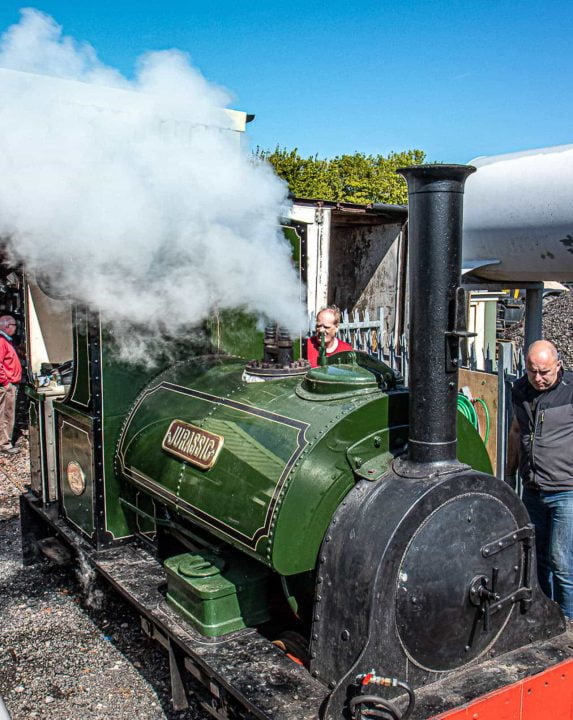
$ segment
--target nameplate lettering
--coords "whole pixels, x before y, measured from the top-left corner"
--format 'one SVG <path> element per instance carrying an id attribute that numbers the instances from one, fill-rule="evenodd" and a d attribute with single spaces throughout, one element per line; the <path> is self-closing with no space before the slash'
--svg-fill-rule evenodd
<path id="1" fill-rule="evenodd" d="M 210 469 L 215 463 L 224 443 L 224 437 L 180 420 L 173 420 L 170 425 L 163 439 L 162 448 L 171 454 L 192 464 L 202 469 Z"/>

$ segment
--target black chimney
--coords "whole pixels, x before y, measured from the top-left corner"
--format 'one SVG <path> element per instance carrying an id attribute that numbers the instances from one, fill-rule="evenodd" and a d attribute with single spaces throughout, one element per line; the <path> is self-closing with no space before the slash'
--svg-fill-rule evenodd
<path id="1" fill-rule="evenodd" d="M 459 337 L 466 336 L 464 292 L 460 286 L 463 190 L 465 181 L 476 168 L 462 165 L 424 165 L 397 170 L 407 180 L 409 195 L 409 294 L 410 322 L 409 335 L 410 357 L 410 428 L 407 460 L 399 464 L 402 471 L 412 464 L 456 465 L 457 461 L 457 408 Z"/>

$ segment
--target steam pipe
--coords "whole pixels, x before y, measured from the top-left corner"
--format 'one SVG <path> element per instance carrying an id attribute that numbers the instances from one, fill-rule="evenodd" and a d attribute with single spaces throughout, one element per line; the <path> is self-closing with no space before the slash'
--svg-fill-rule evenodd
<path id="1" fill-rule="evenodd" d="M 459 340 L 466 335 L 464 292 L 460 286 L 463 190 L 467 177 L 475 171 L 475 167 L 460 165 L 423 165 L 397 170 L 408 182 L 409 202 L 409 242 L 410 326 L 409 330 L 410 364 L 410 423 L 407 464 L 429 463 L 450 465 L 457 463 L 457 404 Z"/>

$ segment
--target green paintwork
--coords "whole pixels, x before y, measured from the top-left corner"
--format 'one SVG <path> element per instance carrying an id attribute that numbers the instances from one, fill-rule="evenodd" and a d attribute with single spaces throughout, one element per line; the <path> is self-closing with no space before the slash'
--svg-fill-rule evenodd
<path id="1" fill-rule="evenodd" d="M 281 228 L 284 235 L 290 244 L 291 248 L 293 264 L 299 276 L 300 300 L 302 306 L 306 306 L 305 285 L 305 281 L 302 274 L 303 270 L 301 263 L 302 249 L 302 244 L 301 237 L 296 227 L 283 225 Z M 302 352 L 303 338 L 301 334 L 298 338 L 293 338 L 294 359 L 296 360 L 302 357 Z"/>
<path id="2" fill-rule="evenodd" d="M 138 532 L 152 539 L 155 535 L 156 530 L 155 517 L 155 503 L 147 494 L 137 491 L 135 499 L 136 516 L 135 521 Z"/>
<path id="3" fill-rule="evenodd" d="M 61 415 L 75 420 L 79 423 L 84 425 L 93 421 L 92 416 L 86 411 L 80 410 L 75 407 L 68 405 L 66 400 L 54 404 L 56 415 Z"/>
<path id="4" fill-rule="evenodd" d="M 97 472 L 103 474 L 106 504 L 105 527 L 113 540 L 131 536 L 135 530 L 154 532 L 150 521 L 143 522 L 141 518 L 128 511 L 118 500 L 122 496 L 138 507 L 142 502 L 132 487 L 116 476 L 114 468 L 114 457 L 117 443 L 125 417 L 138 394 L 152 378 L 158 375 L 177 353 L 189 357 L 202 349 L 170 346 L 165 359 L 156 366 L 148 367 L 120 362 L 115 351 L 113 338 L 104 326 L 99 333 L 99 318 L 95 314 L 90 318 L 95 327 L 90 341 L 88 314 L 83 308 L 74 307 L 74 378 L 69 396 L 55 405 L 57 416 L 64 416 L 80 427 L 89 428 L 90 434 L 94 433 L 94 424 L 101 401 L 102 431 L 101 440 L 104 466 Z M 255 357 L 262 343 L 262 334 L 256 332 L 254 319 L 244 314 L 231 312 L 224 314 L 226 327 L 233 329 L 225 336 L 227 350 L 246 354 Z M 79 502 L 70 496 L 66 511 L 73 522 L 87 531 L 93 516 L 93 507 L 88 510 L 84 500 Z M 77 443 L 61 433 L 58 440 L 65 455 L 71 459 Z M 92 387 L 90 378 L 94 369 L 94 362 L 96 371 L 101 368 L 101 400 L 98 391 Z M 96 347 L 92 341 L 101 336 L 101 347 Z M 96 460 L 92 456 L 89 461 L 90 469 Z M 63 475 L 59 482 L 66 484 Z M 89 460 L 84 456 L 82 465 Z"/>
<path id="5" fill-rule="evenodd" d="M 30 393 L 30 397 L 35 401 L 29 403 L 28 408 L 29 408 L 28 413 L 29 423 L 35 427 L 36 431 L 39 431 L 39 418 L 37 406 L 36 402 L 39 402 L 37 393 L 35 399 Z"/>
<path id="6" fill-rule="evenodd" d="M 42 434 L 43 424 L 40 419 L 44 416 L 43 407 L 43 399 L 33 386 L 25 385 L 25 394 L 29 397 L 28 410 L 28 420 L 30 463 L 30 483 L 32 491 L 45 500 L 45 494 L 47 469 L 45 459 Z"/>
<path id="7" fill-rule="evenodd" d="M 489 474 L 493 474 L 493 470 L 490 459 L 485 446 L 478 433 L 468 420 L 458 412 L 457 419 L 458 451 L 458 459 L 473 468 Z"/>
<path id="8" fill-rule="evenodd" d="M 341 399 L 346 396 L 353 396 L 375 392 L 379 386 L 388 389 L 393 389 L 399 386 L 401 379 L 390 367 L 383 362 L 365 353 L 356 351 L 345 351 L 329 357 L 324 354 L 319 354 L 319 366 L 310 370 L 301 384 L 297 387 L 297 394 L 304 399 L 318 401 Z M 320 346 L 324 347 L 323 339 Z"/>
<path id="9" fill-rule="evenodd" d="M 256 316 L 240 310 L 224 310 L 218 312 L 205 322 L 211 346 L 216 353 L 232 355 L 249 360 L 259 357 L 263 343 L 263 332 L 258 327 Z"/>
<path id="10" fill-rule="evenodd" d="M 101 354 L 102 382 L 103 453 L 106 500 L 106 529 L 114 539 L 130 536 L 136 530 L 150 532 L 154 530 L 151 521 L 145 521 L 140 517 L 126 511 L 118 500 L 121 495 L 125 496 L 136 506 L 142 505 L 142 500 L 120 479 L 116 476 L 114 469 L 114 456 L 118 439 L 125 417 L 138 394 L 149 381 L 159 373 L 160 368 L 137 365 L 119 362 L 110 337 L 104 330 Z M 148 511 L 153 512 L 153 507 L 148 503 L 143 503 Z"/>
<path id="11" fill-rule="evenodd" d="M 74 367 L 75 369 L 71 397 L 68 399 L 88 409 L 91 398 L 89 364 L 89 347 L 88 314 L 86 310 L 75 306 L 73 316 L 73 337 Z"/>
<path id="12" fill-rule="evenodd" d="M 196 554 L 185 554 L 168 558 L 164 564 L 167 576 L 167 602 L 179 612 L 205 637 L 219 637 L 228 633 L 261 624 L 269 619 L 269 606 L 267 600 L 268 572 L 261 564 L 246 560 L 243 556 L 228 556 L 224 558 L 209 552 Z"/>
<path id="13" fill-rule="evenodd" d="M 60 480 L 62 503 L 65 514 L 69 521 L 81 529 L 86 535 L 91 536 L 94 530 L 93 501 L 94 484 L 93 461 L 93 436 L 89 423 L 81 424 L 74 420 L 61 415 L 58 422 L 60 438 Z M 83 471 L 85 480 L 85 491 L 79 496 L 72 492 L 67 481 L 67 466 L 70 461 L 78 462 Z"/>
<path id="14" fill-rule="evenodd" d="M 337 506 L 358 479 L 357 469 L 365 463 L 372 462 L 378 478 L 407 440 L 407 392 L 400 389 L 386 393 L 379 390 L 366 395 L 352 394 L 318 403 L 298 396 L 299 378 L 262 383 L 242 382 L 243 363 L 229 358 L 197 360 L 171 369 L 149 385 L 138 399 L 119 442 L 118 470 L 136 486 L 224 540 L 247 552 L 285 576 L 314 569 L 321 541 Z M 224 446 L 214 467 L 205 472 L 161 449 L 162 439 L 174 418 L 224 436 Z M 487 472 L 491 468 L 483 444 L 469 424 L 461 421 L 459 459 Z"/>
<path id="15" fill-rule="evenodd" d="M 58 424 L 58 439 L 61 456 L 59 467 L 60 484 L 64 489 L 64 509 L 69 520 L 90 535 L 93 531 L 93 501 L 94 471 L 103 476 L 106 502 L 105 524 L 112 540 L 132 535 L 136 527 L 147 532 L 153 531 L 151 524 L 126 512 L 118 500 L 122 494 L 130 497 L 135 505 L 142 502 L 125 482 L 117 478 L 114 471 L 114 455 L 119 434 L 125 417 L 138 393 L 160 370 L 155 367 L 148 368 L 119 362 L 111 335 L 103 328 L 101 334 L 97 314 L 90 318 L 95 327 L 90 341 L 87 312 L 77 306 L 74 310 L 74 364 L 75 372 L 70 395 L 54 405 Z M 82 467 L 89 466 L 89 492 L 78 498 L 69 491 L 65 477 L 65 467 L 71 459 L 79 460 Z M 103 455 L 103 466 L 95 469 L 95 444 L 101 443 Z M 101 374 L 101 400 L 99 387 L 90 385 L 94 366 Z M 102 437 L 94 429 L 101 402 Z M 93 340 L 101 335 L 101 347 L 95 346 Z M 83 440 L 87 432 L 90 442 Z M 148 501 L 143 504 L 152 508 Z M 75 432 L 69 430 L 73 425 Z"/>
<path id="16" fill-rule="evenodd" d="M 94 458 L 93 453 L 94 443 L 92 405 L 93 400 L 90 382 L 90 364 L 88 314 L 84 308 L 75 307 L 73 314 L 73 348 L 74 376 L 69 395 L 54 405 L 57 432 L 56 441 L 59 447 L 58 480 L 61 490 L 63 511 L 67 519 L 89 537 L 93 534 L 95 526 L 94 519 Z M 67 466 L 70 461 L 78 462 L 84 472 L 86 487 L 85 492 L 79 496 L 72 494 L 67 481 Z"/>
<path id="17" fill-rule="evenodd" d="M 371 372 L 360 367 L 356 361 L 356 353 L 349 352 L 345 354 L 346 363 L 333 363 L 313 368 L 308 372 L 302 384 L 302 389 L 311 395 L 326 395 L 334 398 L 337 394 L 368 390 L 376 390 L 378 386 L 376 378 Z"/>
<path id="18" fill-rule="evenodd" d="M 281 225 L 281 229 L 285 238 L 287 239 L 291 246 L 292 259 L 294 267 L 299 271 L 301 267 L 301 238 L 295 226 Z"/>

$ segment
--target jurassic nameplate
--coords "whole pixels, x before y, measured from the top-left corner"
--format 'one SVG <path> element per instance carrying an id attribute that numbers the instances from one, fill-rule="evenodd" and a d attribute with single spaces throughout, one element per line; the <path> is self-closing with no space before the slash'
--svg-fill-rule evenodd
<path id="1" fill-rule="evenodd" d="M 202 469 L 210 469 L 215 463 L 224 443 L 224 437 L 210 432 L 180 420 L 173 420 L 170 425 L 163 439 L 162 448 L 171 454 L 192 464 Z"/>

